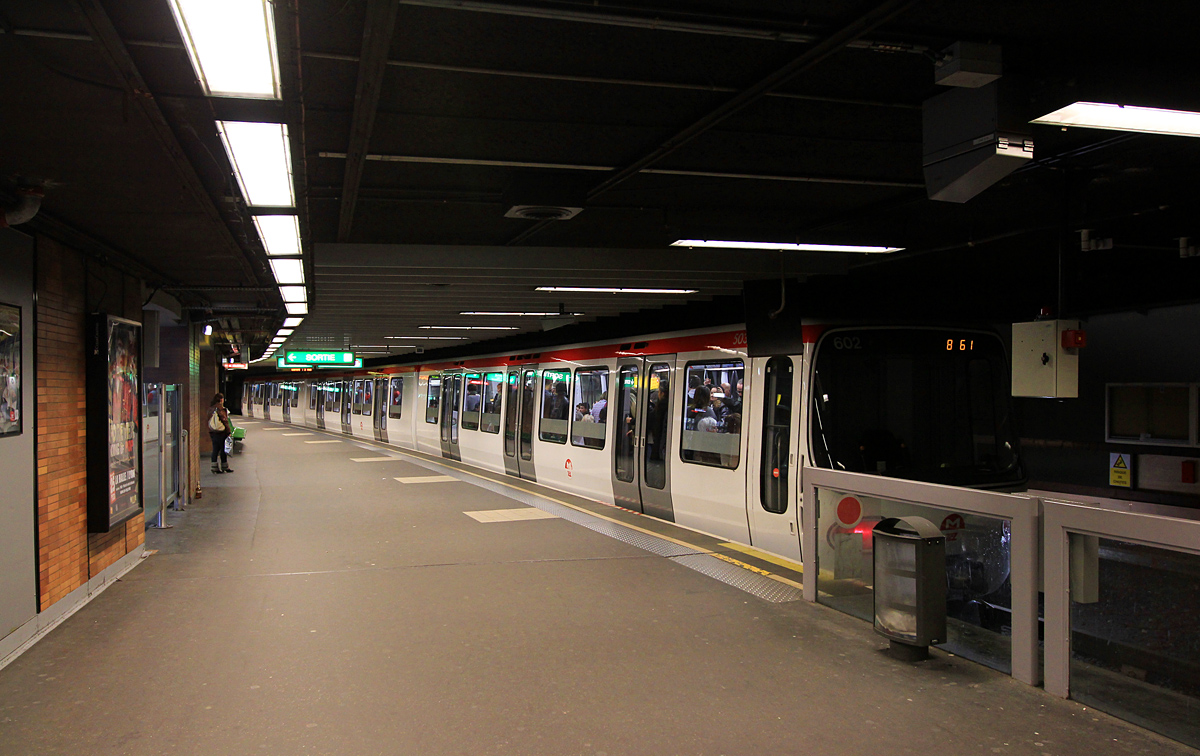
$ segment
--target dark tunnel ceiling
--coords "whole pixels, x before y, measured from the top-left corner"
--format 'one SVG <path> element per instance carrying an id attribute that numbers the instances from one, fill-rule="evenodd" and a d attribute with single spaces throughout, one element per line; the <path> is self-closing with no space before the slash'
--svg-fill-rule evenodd
<path id="1" fill-rule="evenodd" d="M 1200 237 L 1196 210 L 1200 139 L 1034 126 L 1035 156 L 1029 164 L 963 205 L 929 201 L 923 184 L 921 102 L 947 89 L 933 84 L 933 56 L 957 40 L 1001 44 L 1006 75 L 1033 116 L 1078 99 L 1200 110 L 1190 54 L 1200 12 L 1191 2 L 1156 2 L 1153 13 L 1116 2 L 682 2 L 469 2 L 465 0 L 400 0 L 393 28 L 363 36 L 368 14 L 387 18 L 390 3 L 371 0 L 276 1 L 284 102 L 268 103 L 202 97 L 165 0 L 0 0 L 0 57 L 7 88 L 1 191 L 19 180 L 49 182 L 44 208 L 32 228 L 79 242 L 167 287 L 203 317 L 231 315 L 218 323 L 247 341 L 269 339 L 283 312 L 214 128 L 214 118 L 287 121 L 301 153 L 293 155 L 313 309 L 293 343 L 376 345 L 425 325 L 479 324 L 462 310 L 567 310 L 587 320 L 676 303 L 681 297 L 536 293 L 536 284 L 695 288 L 695 302 L 739 294 L 743 281 L 783 276 L 933 296 L 947 287 L 1021 290 L 1008 317 L 1024 319 L 1033 300 L 1081 313 L 1197 300 L 1200 258 L 1179 259 L 1178 237 Z M 669 248 L 676 238 L 887 244 L 907 249 L 886 259 L 840 254 L 787 255 Z M 504 216 L 522 198 L 585 208 L 572 220 L 540 222 Z M 847 30 L 843 44 L 768 91 L 749 97 L 754 85 Z M 1081 254 L 1078 230 L 1114 240 L 1113 250 Z M 695 137 L 622 175 L 694 123 Z M 537 318 L 491 318 L 487 323 L 539 330 Z M 355 94 L 365 83 L 379 88 L 377 108 Z M 374 79 L 358 63 L 363 53 L 380 61 Z M 740 98 L 746 103 L 722 119 L 720 109 Z"/>

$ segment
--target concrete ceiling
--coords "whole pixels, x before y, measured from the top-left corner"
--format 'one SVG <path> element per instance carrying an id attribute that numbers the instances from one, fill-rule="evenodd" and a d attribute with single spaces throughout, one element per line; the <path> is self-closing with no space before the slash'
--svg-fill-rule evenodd
<path id="1" fill-rule="evenodd" d="M 293 337 L 295 344 L 379 345 L 428 325 L 488 324 L 540 331 L 539 318 L 471 318 L 460 311 L 532 309 L 583 313 L 582 321 L 662 307 L 680 296 L 542 294 L 537 285 L 685 287 L 694 305 L 741 292 L 743 281 L 780 277 L 880 292 L 892 287 L 916 298 L 983 288 L 1014 292 L 1014 319 L 1034 300 L 1077 313 L 1200 300 L 1200 258 L 1179 259 L 1178 237 L 1197 238 L 1199 139 L 1031 126 L 1036 149 L 1027 165 L 964 204 L 929 201 L 922 171 L 921 102 L 947 90 L 934 84 L 934 59 L 955 41 L 991 42 L 1003 47 L 1005 79 L 1019 94 L 1017 108 L 1036 115 L 1077 99 L 1200 110 L 1191 70 L 1191 37 L 1200 13 L 1193 2 L 1162 2 L 1150 14 L 1111 0 L 1076 2 L 706 0 L 610 3 L 530 0 L 276 0 L 284 99 L 277 104 L 202 97 L 165 0 L 0 0 L 0 70 L 5 71 L 6 109 L 0 124 L 0 180 L 47 184 L 47 201 L 33 228 L 73 240 L 173 291 L 201 317 L 215 317 L 233 341 L 262 343 L 282 320 L 281 304 L 212 122 L 221 118 L 289 123 L 313 312 Z M 889 256 L 757 253 L 671 248 L 678 237 L 894 245 L 906 250 Z M 514 203 L 583 207 L 572 219 L 542 222 L 504 216 Z M 1080 228 L 1113 242 L 1112 249 L 1084 252 L 1078 240 Z M 498 332 L 464 331 L 472 342 Z"/>

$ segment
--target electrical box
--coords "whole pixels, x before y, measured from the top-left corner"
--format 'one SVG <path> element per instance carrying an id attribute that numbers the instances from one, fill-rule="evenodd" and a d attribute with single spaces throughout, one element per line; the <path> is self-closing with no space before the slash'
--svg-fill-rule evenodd
<path id="1" fill-rule="evenodd" d="M 1087 342 L 1081 334 L 1079 321 L 1057 320 L 1044 320 L 1024 323 L 1014 323 L 1012 327 L 1012 395 L 1018 397 L 1078 398 L 1078 346 L 1069 347 L 1064 344 L 1082 344 Z M 1064 332 L 1072 332 L 1065 339 Z"/>

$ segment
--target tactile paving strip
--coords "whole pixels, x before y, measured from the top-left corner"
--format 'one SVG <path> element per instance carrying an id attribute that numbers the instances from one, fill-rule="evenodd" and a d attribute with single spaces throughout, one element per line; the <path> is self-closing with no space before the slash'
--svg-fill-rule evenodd
<path id="1" fill-rule="evenodd" d="M 756 573 L 706 554 L 693 554 L 676 557 L 672 561 L 692 569 L 772 603 L 781 603 L 802 600 L 803 592 L 795 587 Z"/>
<path id="2" fill-rule="evenodd" d="M 769 602 L 780 603 L 802 600 L 803 595 L 801 590 L 793 586 L 750 571 L 699 551 L 554 502 L 535 494 L 414 457 L 407 460 L 424 468 L 447 475 L 514 500 L 663 557 Z"/>

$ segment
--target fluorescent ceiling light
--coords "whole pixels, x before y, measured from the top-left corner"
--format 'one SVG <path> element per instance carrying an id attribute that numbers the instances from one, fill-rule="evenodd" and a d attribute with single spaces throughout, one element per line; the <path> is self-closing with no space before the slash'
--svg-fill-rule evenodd
<path id="1" fill-rule="evenodd" d="M 470 311 L 458 313 L 461 315 L 468 316 L 540 316 L 544 317 L 555 316 L 580 316 L 585 313 L 579 312 L 564 313 L 556 312 L 497 312 Z"/>
<path id="2" fill-rule="evenodd" d="M 518 330 L 518 327 L 506 326 L 433 326 L 427 325 L 418 327 L 421 329 L 456 330 Z"/>
<path id="3" fill-rule="evenodd" d="M 274 99 L 280 99 L 279 73 L 272 8 L 270 0 L 170 0 L 170 5 L 197 76 L 206 95 L 235 96 Z"/>
<path id="4" fill-rule="evenodd" d="M 302 285 L 304 283 L 303 266 L 302 260 L 291 258 L 271 258 L 269 262 L 276 280 L 279 285 L 296 284 Z"/>
<path id="5" fill-rule="evenodd" d="M 1193 112 L 1103 103 L 1077 102 L 1031 121 L 1035 124 L 1073 126 L 1131 132 L 1200 137 L 1200 113 Z"/>
<path id="6" fill-rule="evenodd" d="M 306 289 L 302 286 L 280 286 L 279 289 L 284 302 L 289 303 L 306 302 Z"/>
<path id="7" fill-rule="evenodd" d="M 253 221 L 259 232 L 264 248 L 269 256 L 297 256 L 301 254 L 301 247 L 297 217 L 290 215 L 261 215 L 253 217 Z"/>
<path id="8" fill-rule="evenodd" d="M 282 327 L 289 328 L 294 328 L 299 326 L 303 322 L 304 318 L 298 317 L 290 317 L 285 319 Z"/>
<path id="9" fill-rule="evenodd" d="M 295 333 L 293 329 L 282 328 L 277 331 L 277 336 L 289 336 Z"/>
<path id="10" fill-rule="evenodd" d="M 605 293 L 654 294 L 687 294 L 698 293 L 696 289 L 648 288 L 631 288 L 595 287 L 547 286 L 535 287 L 535 291 L 554 292 Z"/>
<path id="11" fill-rule="evenodd" d="M 308 312 L 308 307 L 306 302 L 285 302 L 285 306 L 286 310 L 289 315 L 306 315 Z"/>
<path id="12" fill-rule="evenodd" d="M 733 241 L 682 239 L 674 242 L 670 246 L 697 248 L 740 249 L 787 251 L 836 252 L 867 253 L 889 253 L 903 250 L 905 248 L 881 246 L 822 244 Z"/>
<path id="13" fill-rule="evenodd" d="M 411 340 L 465 340 L 469 337 L 451 336 L 385 336 L 384 339 Z"/>
<path id="14" fill-rule="evenodd" d="M 217 121 L 216 124 L 246 201 L 249 206 L 279 206 L 290 207 L 295 206 L 287 128 L 285 124 L 230 121 Z"/>

